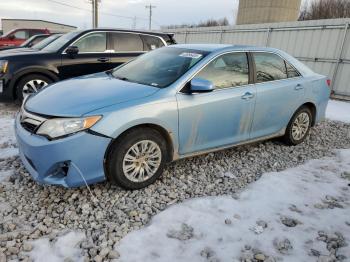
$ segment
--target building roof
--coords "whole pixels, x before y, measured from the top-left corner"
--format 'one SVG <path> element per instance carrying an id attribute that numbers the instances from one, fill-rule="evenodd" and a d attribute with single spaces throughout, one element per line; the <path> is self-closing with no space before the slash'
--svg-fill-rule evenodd
<path id="1" fill-rule="evenodd" d="M 59 23 L 58 23 L 50 21 L 38 19 L 12 19 L 2 18 L 1 21 L 12 21 L 10 20 L 15 21 L 35 21 L 48 23 L 58 25 L 69 27 L 76 29 L 78 27 L 65 24 Z"/>

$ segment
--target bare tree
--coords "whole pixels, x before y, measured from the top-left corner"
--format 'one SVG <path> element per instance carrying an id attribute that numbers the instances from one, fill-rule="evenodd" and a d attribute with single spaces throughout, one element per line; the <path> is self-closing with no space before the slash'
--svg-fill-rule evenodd
<path id="1" fill-rule="evenodd" d="M 228 19 L 226 18 L 222 18 L 224 19 L 219 19 L 217 20 L 213 19 L 209 19 L 206 21 L 198 23 L 197 27 L 206 27 L 221 26 L 225 26 L 229 25 Z"/>
<path id="2" fill-rule="evenodd" d="M 229 22 L 227 18 L 224 18 L 220 19 L 209 19 L 205 21 L 202 21 L 197 24 L 188 24 L 172 25 L 166 26 L 163 28 L 169 29 L 182 28 L 186 28 L 205 27 L 221 26 L 225 26 L 229 25 Z"/>
<path id="3" fill-rule="evenodd" d="M 346 18 L 350 17 L 350 0 L 314 0 L 308 5 L 305 4 L 302 9 L 300 15 L 299 20 L 312 20 L 323 19 L 342 18 Z"/>

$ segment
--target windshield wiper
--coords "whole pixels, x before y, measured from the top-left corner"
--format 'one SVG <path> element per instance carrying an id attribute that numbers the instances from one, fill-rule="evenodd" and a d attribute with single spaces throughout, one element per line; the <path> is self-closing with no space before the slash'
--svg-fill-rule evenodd
<path id="1" fill-rule="evenodd" d="M 120 77 L 116 76 L 114 77 L 116 78 L 123 81 L 127 81 L 131 82 L 128 78 L 124 77 Z"/>

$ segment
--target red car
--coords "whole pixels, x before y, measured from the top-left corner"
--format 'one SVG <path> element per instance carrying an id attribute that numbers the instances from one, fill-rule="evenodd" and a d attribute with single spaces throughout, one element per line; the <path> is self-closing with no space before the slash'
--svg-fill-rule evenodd
<path id="1" fill-rule="evenodd" d="M 0 49 L 1 47 L 10 46 L 19 46 L 25 41 L 29 38 L 34 35 L 41 34 L 50 34 L 50 31 L 47 29 L 26 29 L 20 28 L 22 29 L 16 29 L 12 30 L 4 35 L 0 37 Z"/>

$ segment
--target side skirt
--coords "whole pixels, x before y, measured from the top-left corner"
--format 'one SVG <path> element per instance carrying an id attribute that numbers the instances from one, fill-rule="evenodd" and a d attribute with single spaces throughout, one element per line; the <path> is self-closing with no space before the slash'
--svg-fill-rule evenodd
<path id="1" fill-rule="evenodd" d="M 183 155 L 178 155 L 178 157 L 173 159 L 173 161 L 186 158 L 203 155 L 209 153 L 223 150 L 238 146 L 250 144 L 266 140 L 274 138 L 283 136 L 285 134 L 286 128 L 284 128 L 278 132 L 271 135 L 266 136 L 253 139 L 233 144 L 228 145 L 221 147 L 216 147 L 211 149 L 195 152 Z"/>

